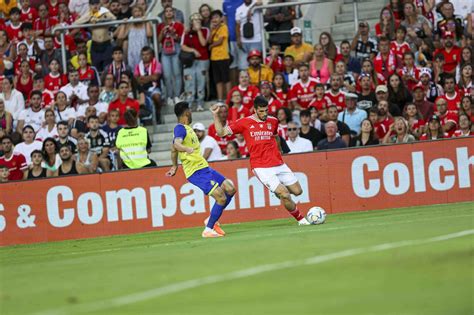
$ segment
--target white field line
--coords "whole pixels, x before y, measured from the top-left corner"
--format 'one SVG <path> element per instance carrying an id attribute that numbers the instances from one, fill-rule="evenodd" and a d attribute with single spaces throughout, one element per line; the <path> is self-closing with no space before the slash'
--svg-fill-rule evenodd
<path id="1" fill-rule="evenodd" d="M 239 234 L 237 240 L 249 239 L 253 239 L 278 235 L 295 234 L 313 232 L 321 232 L 341 230 L 356 228 L 362 228 L 393 225 L 434 221 L 440 219 L 434 215 L 433 217 L 425 218 L 418 220 L 409 220 L 401 221 L 365 224 L 337 227 L 337 226 L 328 228 L 320 229 L 316 226 L 304 226 L 297 230 L 280 231 L 280 230 L 270 233 L 266 233 L 254 234 L 250 237 L 239 237 L 244 235 Z M 166 243 L 147 245 L 141 245 L 134 247 L 120 247 L 116 248 L 85 251 L 62 253 L 56 253 L 55 256 L 66 256 L 114 252 L 124 250 L 130 250 L 142 248 L 152 248 L 175 245 L 200 243 L 208 240 L 203 240 L 197 235 L 195 240 L 177 241 L 179 242 Z M 474 214 L 466 214 L 464 215 L 455 215 L 448 217 L 451 219 L 469 217 L 474 218 Z M 409 215 L 400 215 L 397 217 L 404 217 Z M 226 239 L 218 239 L 224 241 Z"/>
<path id="2" fill-rule="evenodd" d="M 205 285 L 212 284 L 254 276 L 267 272 L 272 272 L 280 270 L 318 264 L 342 258 L 406 247 L 413 246 L 422 245 L 450 240 L 474 234 L 474 229 L 470 229 L 454 233 L 423 239 L 408 240 L 381 244 L 372 246 L 345 250 L 323 255 L 319 255 L 300 260 L 296 260 L 258 266 L 228 273 L 179 282 L 161 287 L 105 300 L 74 306 L 47 310 L 34 314 L 39 315 L 58 315 L 76 313 L 85 313 L 101 311 L 116 307 L 124 306 L 156 298 L 167 295 L 201 287 Z"/>

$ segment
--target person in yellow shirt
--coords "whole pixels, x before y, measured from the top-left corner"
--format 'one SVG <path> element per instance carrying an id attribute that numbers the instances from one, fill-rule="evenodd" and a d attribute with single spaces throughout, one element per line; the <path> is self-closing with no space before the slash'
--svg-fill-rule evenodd
<path id="1" fill-rule="evenodd" d="M 227 26 L 223 21 L 223 14 L 220 10 L 216 10 L 211 13 L 211 34 L 208 40 L 209 47 L 211 54 L 210 56 L 212 73 L 216 86 L 217 94 L 219 102 L 223 102 L 227 94 L 231 88 L 230 75 L 229 77 L 230 70 L 229 70 L 231 62 L 229 51 L 229 32 Z"/>
<path id="2" fill-rule="evenodd" d="M 247 69 L 250 79 L 250 84 L 252 85 L 259 86 L 260 82 L 265 81 L 272 82 L 274 74 L 272 69 L 268 66 L 262 63 L 263 59 L 262 54 L 259 50 L 251 50 L 248 56 L 249 68 Z"/>
<path id="3" fill-rule="evenodd" d="M 181 161 L 183 170 L 187 181 L 198 187 L 207 195 L 213 197 L 216 201 L 210 212 L 210 216 L 205 222 L 206 226 L 201 237 L 208 238 L 223 237 L 225 233 L 218 222 L 224 210 L 231 201 L 236 191 L 231 181 L 210 167 L 205 158 L 201 155 L 200 142 L 197 136 L 191 126 L 192 120 L 192 115 L 188 102 L 180 102 L 175 105 L 174 110 L 178 120 L 178 123 L 174 129 L 174 136 L 171 154 L 172 166 L 166 175 L 170 177 L 174 176 L 177 172 L 178 168 L 178 156 Z"/>
<path id="4" fill-rule="evenodd" d="M 293 27 L 290 32 L 292 45 L 286 48 L 284 55 L 289 55 L 293 56 L 296 65 L 302 62 L 309 63 L 313 56 L 314 50 L 313 46 L 302 41 L 302 30 L 298 27 Z"/>
<path id="5" fill-rule="evenodd" d="M 10 10 L 13 8 L 18 7 L 17 2 L 16 0 L 1 0 L 0 3 L 0 14 L 3 15 L 4 18 L 7 19 L 9 18 Z"/>

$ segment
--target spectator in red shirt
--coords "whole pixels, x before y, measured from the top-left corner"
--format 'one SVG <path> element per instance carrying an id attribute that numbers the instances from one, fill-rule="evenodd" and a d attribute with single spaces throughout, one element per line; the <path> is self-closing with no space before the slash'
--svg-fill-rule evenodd
<path id="1" fill-rule="evenodd" d="M 474 131 L 472 131 L 472 123 L 470 120 L 469 116 L 463 113 L 459 115 L 459 125 L 457 130 L 453 133 L 452 137 L 463 137 L 474 136 Z"/>
<path id="2" fill-rule="evenodd" d="M 447 73 L 454 74 L 456 70 L 457 65 L 461 60 L 461 48 L 455 45 L 454 33 L 448 31 L 443 34 L 444 47 L 437 49 L 434 53 L 435 56 L 440 53 L 444 56 L 445 62 L 443 67 L 443 71 Z"/>
<path id="3" fill-rule="evenodd" d="M 38 17 L 38 13 L 36 9 L 30 6 L 30 0 L 22 0 L 21 3 L 21 13 L 20 15 L 21 21 L 26 22 L 33 23 L 36 19 Z"/>
<path id="4" fill-rule="evenodd" d="M 281 51 L 280 45 L 276 44 L 273 44 L 270 49 L 270 51 L 269 55 L 265 59 L 265 64 L 270 67 L 273 71 L 275 73 L 283 73 L 285 69 L 285 64 L 284 66 L 283 60 L 280 55 Z"/>
<path id="5" fill-rule="evenodd" d="M 380 101 L 377 106 L 378 110 L 378 122 L 374 124 L 377 129 L 377 134 L 379 135 L 379 139 L 383 139 L 386 133 L 390 131 L 390 127 L 394 121 L 392 117 L 390 115 L 388 109 L 389 109 L 389 105 L 387 101 Z M 381 128 L 380 125 L 384 125 Z"/>
<path id="6" fill-rule="evenodd" d="M 4 136 L 1 141 L 3 149 L 4 155 L 0 159 L 0 165 L 4 165 L 9 169 L 9 173 L 8 180 L 23 180 L 24 174 L 28 168 L 25 157 L 20 153 L 13 153 L 13 145 L 12 138 L 8 136 Z"/>
<path id="7" fill-rule="evenodd" d="M 294 83 L 291 87 L 289 99 L 290 103 L 292 109 L 304 109 L 308 108 L 310 104 L 314 97 L 314 95 L 318 81 L 315 79 L 310 77 L 309 66 L 307 63 L 301 63 L 298 68 L 300 79 Z"/>
<path id="8" fill-rule="evenodd" d="M 61 87 L 65 86 L 68 82 L 67 78 L 65 74 L 60 73 L 60 64 L 58 60 L 56 59 L 51 59 L 50 63 L 49 64 L 49 68 L 50 72 L 44 77 L 44 80 L 45 88 L 52 92 L 54 95 L 59 91 Z"/>
<path id="9" fill-rule="evenodd" d="M 453 75 L 447 75 L 445 78 L 443 87 L 445 94 L 441 97 L 444 98 L 447 102 L 448 110 L 457 112 L 459 109 L 461 105 L 461 93 L 456 91 L 455 79 Z"/>
<path id="10" fill-rule="evenodd" d="M 269 115 L 276 116 L 278 109 L 283 107 L 283 105 L 278 99 L 274 98 L 272 89 L 272 85 L 270 82 L 266 81 L 262 81 L 260 85 L 260 87 L 261 95 L 267 100 L 268 104 L 269 111 L 268 112 Z"/>
<path id="11" fill-rule="evenodd" d="M 209 69 L 210 64 L 208 47 L 207 42 L 210 35 L 210 30 L 207 28 L 202 26 L 202 16 L 198 13 L 196 13 L 191 16 L 191 21 L 190 30 L 186 31 L 182 41 L 182 45 L 181 49 L 186 52 L 194 54 L 194 60 L 191 65 L 184 65 L 184 81 L 186 97 L 186 101 L 191 105 L 195 100 L 197 104 L 197 111 L 203 111 L 206 88 L 206 79 Z"/>
<path id="12" fill-rule="evenodd" d="M 20 16 L 21 12 L 19 8 L 15 7 L 10 10 L 10 23 L 6 28 L 6 29 L 10 42 L 15 45 L 24 38 L 21 31 L 21 27 L 22 23 L 21 24 Z"/>
<path id="13" fill-rule="evenodd" d="M 397 28 L 398 24 L 393 14 L 393 12 L 390 8 L 386 7 L 384 7 L 380 12 L 379 18 L 379 22 L 375 25 L 375 29 L 376 35 L 379 38 L 383 36 L 387 37 L 391 40 L 395 40 L 395 32 Z"/>
<path id="14" fill-rule="evenodd" d="M 458 122 L 458 117 L 457 112 L 448 110 L 448 103 L 444 98 L 440 97 L 435 102 L 437 110 L 437 114 L 440 120 L 441 125 L 443 129 L 448 135 L 450 137 L 452 136 L 454 132 L 457 128 Z"/>
<path id="15" fill-rule="evenodd" d="M 130 89 L 129 83 L 124 81 L 119 83 L 118 90 L 118 99 L 110 103 L 108 110 L 109 114 L 113 110 L 118 110 L 120 114 L 120 117 L 117 123 L 122 126 L 127 125 L 124 117 L 125 112 L 132 107 L 138 114 L 140 105 L 139 102 L 133 99 L 128 96 Z"/>
<path id="16" fill-rule="evenodd" d="M 462 99 L 461 103 L 460 114 L 464 114 L 468 116 L 473 124 L 474 124 L 474 118 L 473 101 L 471 96 L 465 95 Z"/>
<path id="17" fill-rule="evenodd" d="M 406 42 L 406 37 L 407 31 L 405 27 L 403 26 L 399 26 L 396 31 L 395 40 L 392 41 L 390 47 L 391 52 L 395 54 L 399 59 L 402 59 L 405 52 L 411 51 L 410 45 Z"/>
<path id="18" fill-rule="evenodd" d="M 374 60 L 374 67 L 375 71 L 383 75 L 383 76 L 387 81 L 389 76 L 396 72 L 397 69 L 401 67 L 401 62 L 398 58 L 390 49 L 390 40 L 386 37 L 381 37 L 379 41 L 379 52 Z"/>
<path id="19" fill-rule="evenodd" d="M 282 73 L 277 73 L 274 75 L 273 84 L 273 94 L 275 98 L 276 99 L 280 101 L 284 107 L 288 107 L 288 92 L 289 94 L 288 88 L 289 90 L 288 85 Z"/>
<path id="20" fill-rule="evenodd" d="M 421 116 L 424 120 L 429 120 L 433 114 L 434 112 L 434 104 L 425 99 L 425 94 L 423 85 L 420 83 L 413 87 L 413 102 L 416 107 L 417 111 Z"/>
<path id="21" fill-rule="evenodd" d="M 424 128 L 426 123 L 421 114 L 417 109 L 416 105 L 414 104 L 409 104 L 405 107 L 403 117 L 405 118 L 408 123 L 411 133 L 417 138 L 421 137 L 420 136 L 423 132 L 425 128 Z"/>
<path id="22" fill-rule="evenodd" d="M 241 93 L 243 99 L 242 102 L 244 106 L 252 113 L 253 111 L 253 101 L 259 94 L 259 90 L 256 86 L 250 85 L 250 80 L 248 72 L 245 70 L 239 72 L 239 84 L 231 89 L 227 95 L 226 104 L 229 104 L 233 92 L 237 90 Z"/>
<path id="23" fill-rule="evenodd" d="M 341 90 L 342 84 L 343 84 L 341 75 L 333 74 L 332 73 L 331 78 L 330 89 L 327 91 L 325 95 L 327 96 L 330 101 L 329 105 L 333 105 L 337 106 L 338 112 L 342 112 L 345 108 L 346 106 L 346 102 L 345 95 Z"/>
<path id="24" fill-rule="evenodd" d="M 411 91 L 415 85 L 419 82 L 420 78 L 420 69 L 415 66 L 414 57 L 414 56 L 413 52 L 409 51 L 410 52 L 405 52 L 403 58 L 404 66 L 400 69 L 398 71 L 399 75 L 401 76 L 406 87 Z"/>
<path id="25" fill-rule="evenodd" d="M 37 17 L 33 24 L 33 29 L 36 33 L 36 37 L 42 38 L 46 35 L 51 35 L 53 27 L 58 23 L 57 19 L 52 15 L 50 16 L 47 5 L 43 3 L 39 5 L 38 10 L 38 19 Z"/>
<path id="26" fill-rule="evenodd" d="M 236 90 L 232 93 L 231 100 L 228 105 L 229 105 L 229 114 L 228 119 L 232 122 L 250 115 L 250 111 L 242 104 L 242 97 L 241 93 L 237 90 Z"/>
<path id="27" fill-rule="evenodd" d="M 35 69 L 36 65 L 35 59 L 32 57 L 28 56 L 28 48 L 26 44 L 24 43 L 19 43 L 17 47 L 17 57 L 14 63 L 14 65 L 15 75 L 19 75 L 21 74 L 20 70 L 20 66 L 23 61 L 27 61 L 30 65 L 30 69 Z"/>

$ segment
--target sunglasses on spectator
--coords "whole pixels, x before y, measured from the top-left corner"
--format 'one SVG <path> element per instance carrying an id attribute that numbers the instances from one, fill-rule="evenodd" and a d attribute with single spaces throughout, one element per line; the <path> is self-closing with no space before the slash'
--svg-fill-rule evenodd
<path id="1" fill-rule="evenodd" d="M 297 131 L 298 128 L 288 128 L 288 131 Z"/>

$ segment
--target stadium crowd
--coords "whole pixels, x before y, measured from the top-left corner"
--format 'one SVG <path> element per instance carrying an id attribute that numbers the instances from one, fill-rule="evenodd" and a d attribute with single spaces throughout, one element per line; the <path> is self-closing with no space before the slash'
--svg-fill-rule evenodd
<path id="1" fill-rule="evenodd" d="M 148 156 L 152 144 L 146 129 L 137 124 L 150 125 L 154 112 L 158 123 L 162 122 L 161 109 L 183 101 L 188 102 L 194 111 L 204 111 L 206 99 L 223 103 L 219 114 L 223 124 L 252 114 L 254 97 L 261 95 L 268 100 L 269 114 L 277 117 L 283 152 L 287 153 L 440 139 L 473 135 L 473 32 L 474 16 L 472 9 L 458 0 L 392 0 L 380 11 L 380 19 L 372 33 L 367 22 L 361 20 L 354 38 L 342 41 L 337 47 L 329 32 L 322 32 L 315 46 L 304 42 L 302 30 L 296 26 L 301 13 L 299 8 L 288 7 L 254 10 L 262 0 L 224 0 L 222 12 L 204 4 L 188 18 L 168 0 L 161 0 L 163 11 L 158 15 L 162 22 L 156 26 L 160 49 L 158 54 L 152 48 L 153 23 L 138 21 L 147 14 L 147 0 L 12 0 L 3 0 L 0 6 L 0 182 L 15 180 L 110 171 L 122 168 L 137 168 L 156 165 Z M 206 126 L 199 122 L 192 125 L 201 142 L 202 154 L 210 161 L 248 157 L 245 141 L 240 135 L 223 138 L 218 137 L 214 125 Z M 99 27 L 71 29 L 65 33 L 67 65 L 62 64 L 60 32 L 54 27 L 97 23 Z M 137 23 L 100 27 L 101 21 L 136 19 Z M 265 59 L 262 50 L 262 28 L 269 32 L 269 51 Z M 130 149 L 130 141 L 140 144 L 141 150 Z M 265 25 L 260 24 L 262 13 Z"/>

